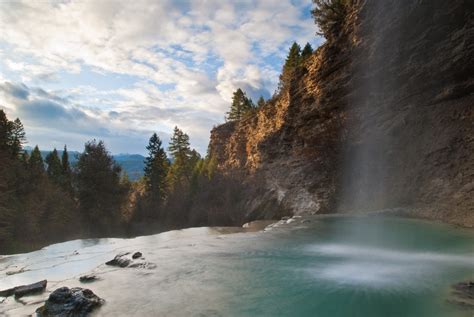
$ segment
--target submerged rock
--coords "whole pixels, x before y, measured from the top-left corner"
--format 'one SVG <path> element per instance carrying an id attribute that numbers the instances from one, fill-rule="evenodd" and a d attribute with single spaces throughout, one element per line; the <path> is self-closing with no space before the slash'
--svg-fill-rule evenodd
<path id="1" fill-rule="evenodd" d="M 83 283 L 89 283 L 97 280 L 98 279 L 96 275 L 84 275 L 79 278 L 79 281 Z"/>
<path id="2" fill-rule="evenodd" d="M 450 300 L 452 303 L 465 307 L 472 309 L 474 309 L 474 281 L 467 281 L 465 282 L 461 282 L 454 285 L 452 287 L 454 291 L 453 292 L 454 299 Z"/>
<path id="3" fill-rule="evenodd" d="M 61 287 L 61 288 L 55 290 L 49 297 L 44 306 L 41 307 L 36 310 L 37 315 L 41 317 L 46 317 L 51 316 L 60 317 L 73 316 L 78 317 L 87 316 L 95 309 L 101 306 L 104 302 L 104 300 L 97 296 L 90 289 Z"/>
<path id="4" fill-rule="evenodd" d="M 48 281 L 44 280 L 32 284 L 24 285 L 0 291 L 0 296 L 4 297 L 8 297 L 14 295 L 16 299 L 25 296 L 40 293 L 44 291 L 46 287 Z"/>
<path id="5" fill-rule="evenodd" d="M 134 263 L 129 266 L 131 268 L 138 268 L 147 269 L 151 270 L 156 268 L 157 267 L 155 263 L 147 262 L 137 262 L 139 263 Z"/>
<path id="6" fill-rule="evenodd" d="M 29 271 L 28 269 L 22 268 L 21 269 L 14 271 L 8 271 L 5 273 L 7 276 L 14 275 L 22 273 Z"/>
<path id="7" fill-rule="evenodd" d="M 132 259 L 136 259 L 142 257 L 142 253 L 140 252 L 136 252 L 132 255 Z"/>
<path id="8" fill-rule="evenodd" d="M 113 266 L 121 267 L 123 268 L 128 266 L 131 262 L 131 260 L 124 257 L 130 253 L 126 253 L 115 256 L 115 258 L 105 263 L 106 265 Z"/>

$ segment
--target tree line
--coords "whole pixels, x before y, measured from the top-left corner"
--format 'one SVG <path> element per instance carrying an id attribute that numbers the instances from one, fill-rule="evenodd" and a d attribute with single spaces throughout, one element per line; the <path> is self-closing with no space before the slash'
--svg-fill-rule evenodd
<path id="1" fill-rule="evenodd" d="M 5 252 L 31 249 L 52 242 L 73 238 L 121 235 L 196 225 L 206 225 L 209 219 L 206 207 L 197 212 L 199 195 L 208 195 L 215 179 L 216 159 L 208 155 L 203 159 L 198 152 L 190 147 L 189 136 L 180 129 L 175 127 L 166 152 L 161 140 L 156 133 L 152 135 L 146 148 L 148 152 L 145 162 L 144 176 L 136 182 L 131 182 L 107 150 L 103 141 L 92 140 L 85 143 L 83 152 L 78 155 L 77 162 L 72 166 L 69 160 L 69 155 L 66 145 L 60 154 L 55 148 L 43 159 L 40 149 L 36 145 L 30 153 L 23 148 L 27 138 L 20 119 L 9 120 L 4 111 L 0 109 L 0 254 Z"/>

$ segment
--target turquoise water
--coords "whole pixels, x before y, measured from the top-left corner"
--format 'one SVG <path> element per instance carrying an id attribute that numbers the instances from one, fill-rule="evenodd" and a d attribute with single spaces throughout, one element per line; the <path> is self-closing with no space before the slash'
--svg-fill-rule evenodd
<path id="1" fill-rule="evenodd" d="M 474 231 L 421 221 L 367 216 L 369 217 L 315 217 L 294 219 L 290 224 L 282 223 L 264 232 L 236 233 L 237 229 L 215 228 L 196 228 L 131 239 L 78 240 L 51 246 L 43 250 L 27 254 L 3 257 L 0 261 L 0 285 L 7 286 L 48 278 L 48 293 L 60 286 L 81 286 L 76 277 L 89 271 L 97 274 L 102 279 L 86 286 L 106 300 L 106 304 L 95 315 L 106 316 L 375 316 L 473 316 L 473 312 L 449 303 L 451 284 L 468 279 L 474 279 Z M 114 269 L 102 264 L 119 252 L 140 250 L 147 261 L 157 264 L 155 269 Z M 8 298 L 0 307 L 0 313 L 15 315 L 32 312 L 49 293 L 29 298 L 22 306 Z M 4 272 L 21 267 L 30 271 L 8 276 Z"/>

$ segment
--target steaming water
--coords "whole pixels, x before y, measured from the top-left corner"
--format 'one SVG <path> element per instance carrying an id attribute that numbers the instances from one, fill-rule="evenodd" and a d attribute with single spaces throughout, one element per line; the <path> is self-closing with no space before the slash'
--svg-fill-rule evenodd
<path id="1" fill-rule="evenodd" d="M 48 278 L 48 288 L 45 294 L 24 298 L 22 304 L 9 297 L 0 306 L 0 314 L 20 315 L 33 313 L 50 292 L 60 286 L 86 286 L 107 301 L 96 315 L 116 316 L 398 316 L 472 316 L 472 312 L 448 303 L 451 283 L 474 278 L 474 232 L 421 221 L 373 217 L 314 217 L 306 224 L 301 217 L 290 224 L 282 224 L 264 232 L 242 233 L 238 229 L 196 228 L 131 239 L 78 240 L 49 246 L 42 250 L 26 254 L 0 257 L 0 289 Z M 102 264 L 118 253 L 138 250 L 142 252 L 146 261 L 156 264 L 156 268 L 111 268 Z M 92 272 L 100 276 L 100 281 L 82 285 L 76 280 L 81 274 Z M 7 276 L 5 272 L 22 269 L 30 271 Z"/>

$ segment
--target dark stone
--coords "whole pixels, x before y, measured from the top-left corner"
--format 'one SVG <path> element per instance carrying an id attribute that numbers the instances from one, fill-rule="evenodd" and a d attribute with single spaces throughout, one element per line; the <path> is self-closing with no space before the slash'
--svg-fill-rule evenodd
<path id="1" fill-rule="evenodd" d="M 456 284 L 452 286 L 454 299 L 449 300 L 449 302 L 459 305 L 463 307 L 474 308 L 474 281 L 467 281 L 465 282 L 461 282 Z"/>
<path id="2" fill-rule="evenodd" d="M 100 298 L 89 289 L 61 287 L 62 288 L 57 289 L 52 293 L 50 295 L 44 306 L 37 309 L 36 312 L 39 317 L 49 317 L 47 316 L 62 317 L 71 316 L 78 317 L 87 316 L 95 309 L 101 306 L 104 302 L 104 300 Z"/>
<path id="3" fill-rule="evenodd" d="M 131 268 L 136 268 L 147 269 L 151 270 L 156 268 L 157 267 L 156 264 L 149 262 L 137 262 L 139 263 L 134 263 L 129 266 Z"/>
<path id="4" fill-rule="evenodd" d="M 8 297 L 14 295 L 14 292 L 15 288 L 11 288 L 9 289 L 1 290 L 0 293 L 0 297 Z"/>
<path id="5" fill-rule="evenodd" d="M 0 291 L 0 296 L 5 297 L 15 295 L 15 298 L 20 298 L 24 296 L 40 293 L 44 291 L 46 287 L 48 281 L 44 280 L 43 281 L 37 282 L 32 284 L 19 286 L 12 288 Z"/>
<path id="6" fill-rule="evenodd" d="M 114 259 L 107 262 L 105 264 L 110 266 L 114 266 L 121 267 L 123 268 L 128 266 L 131 262 L 131 260 L 123 257 L 129 253 L 124 253 L 126 254 L 121 254 L 117 255 Z"/>
<path id="7" fill-rule="evenodd" d="M 93 275 L 84 275 L 79 278 L 79 281 L 83 283 L 89 283 L 94 281 L 98 279 L 97 276 Z"/>
<path id="8" fill-rule="evenodd" d="M 132 259 L 136 259 L 142 257 L 142 253 L 140 252 L 136 252 L 132 255 Z"/>

